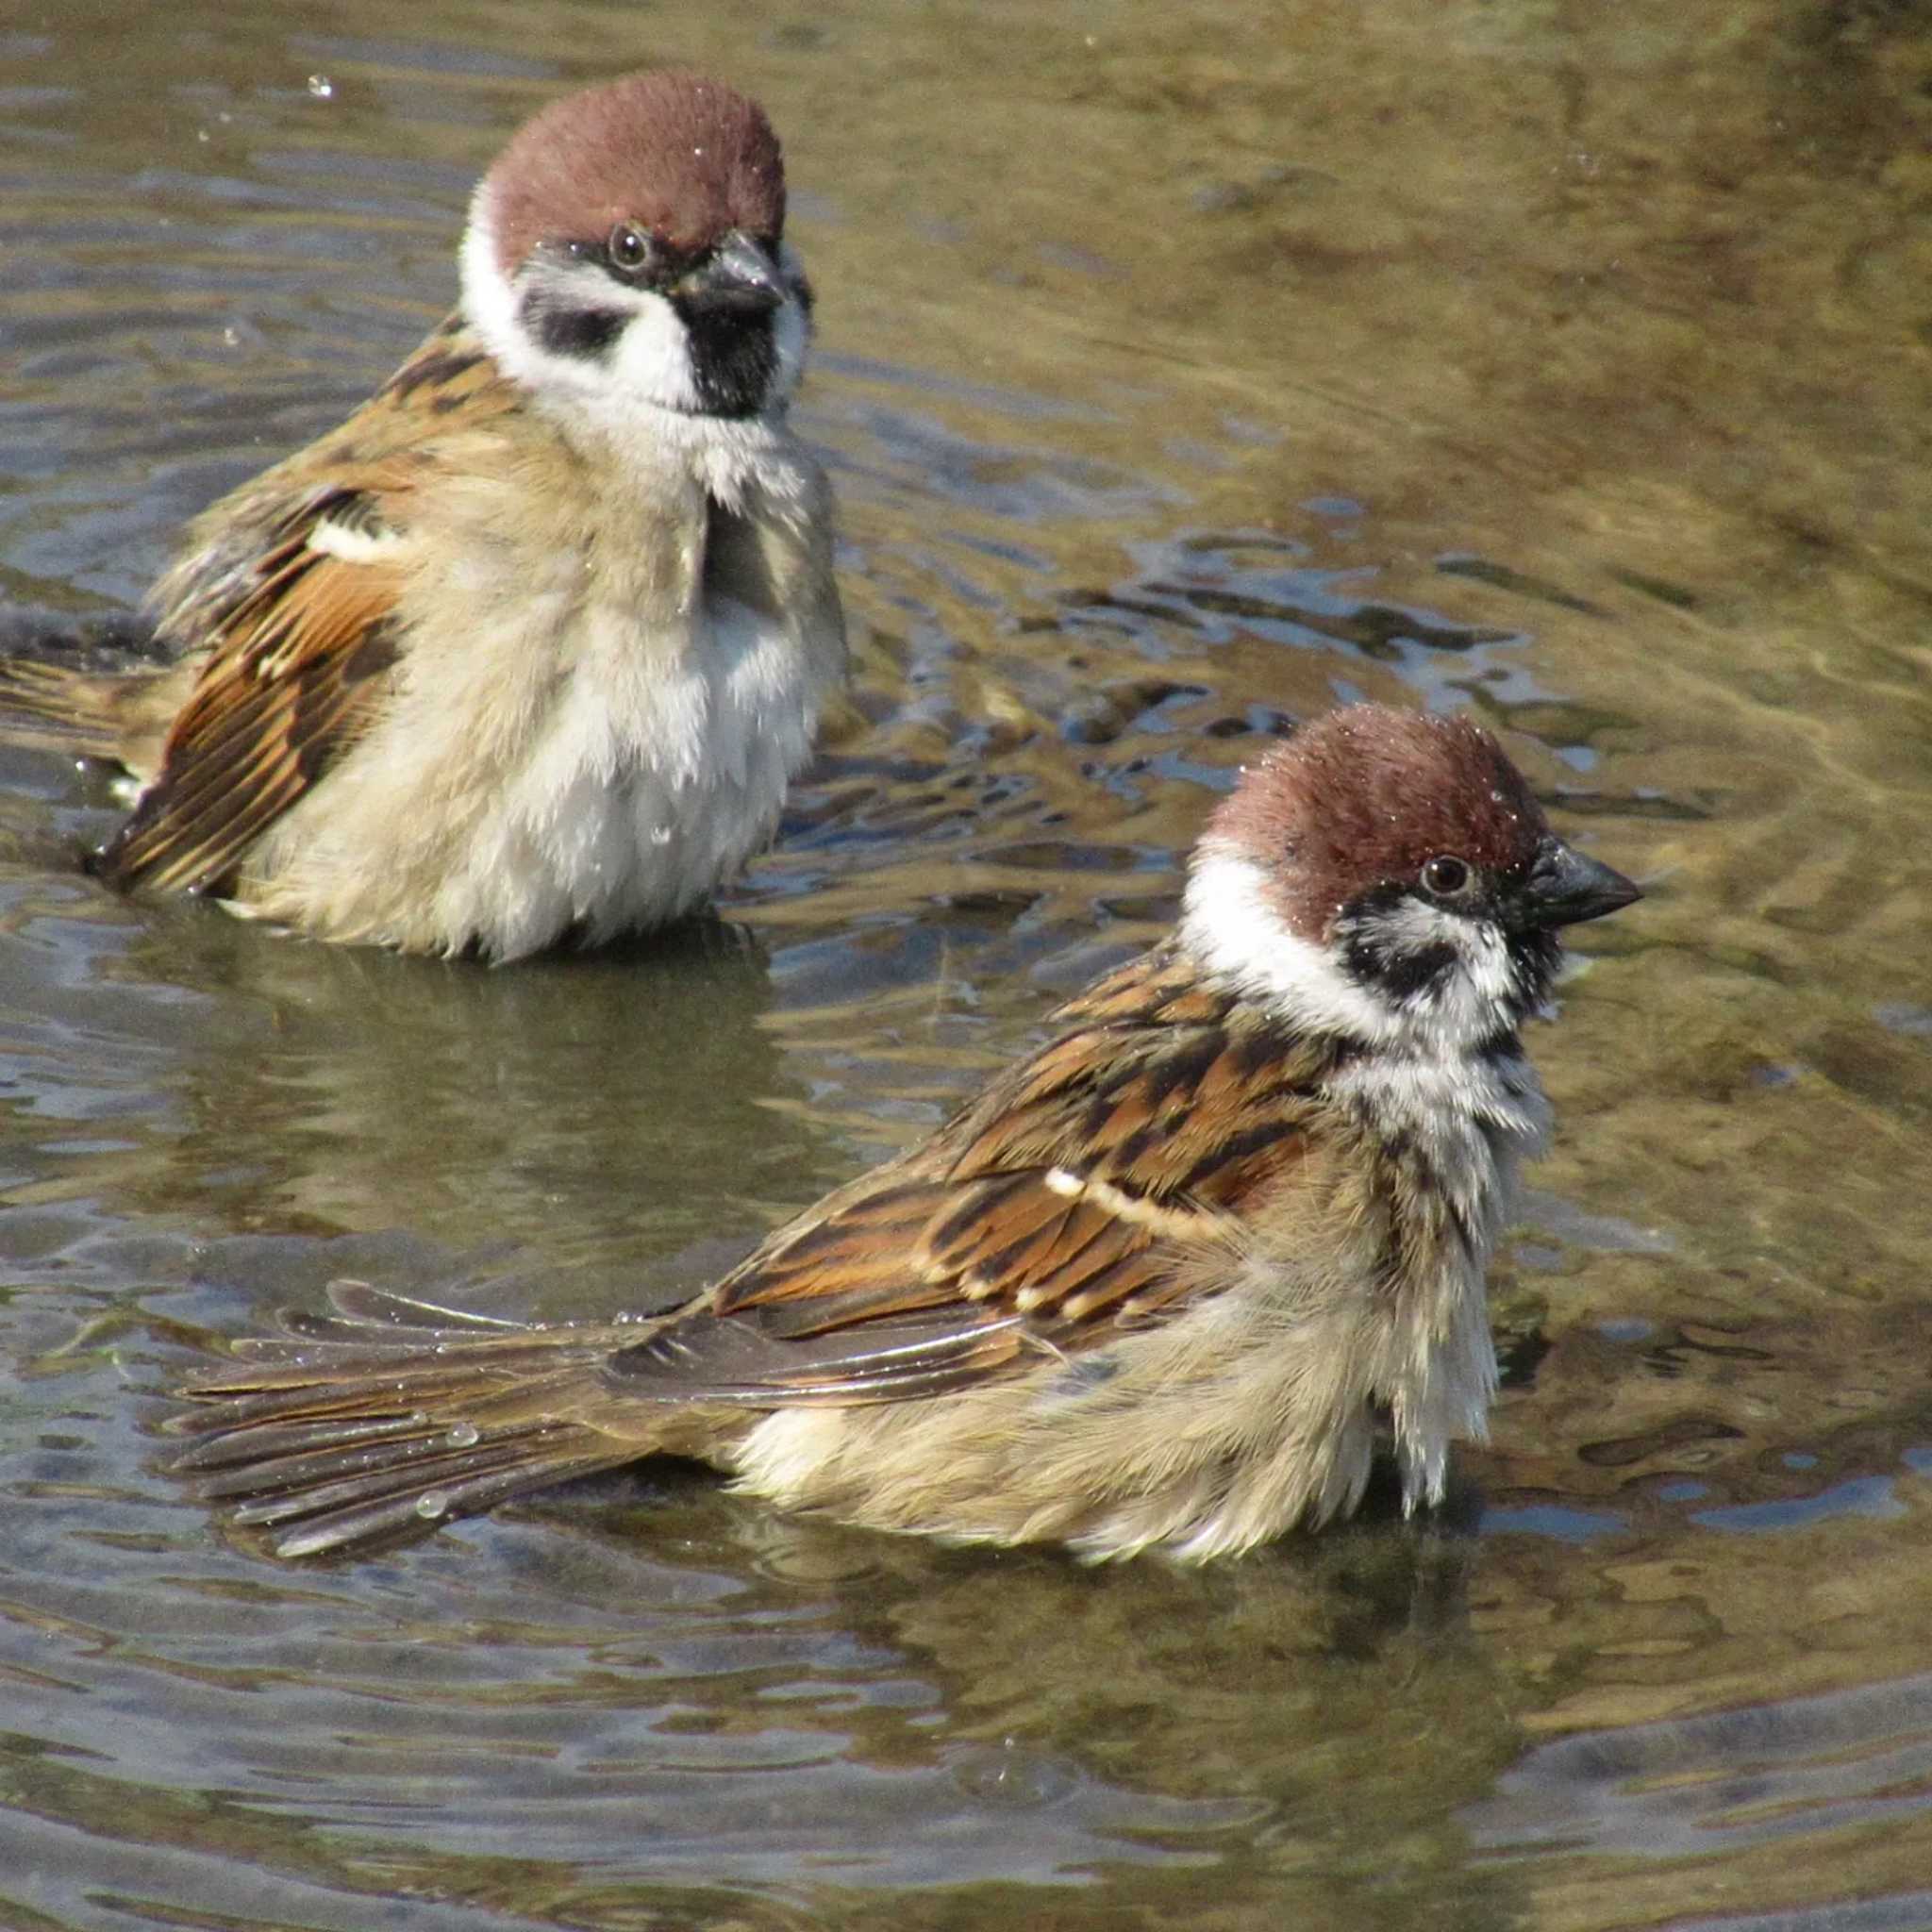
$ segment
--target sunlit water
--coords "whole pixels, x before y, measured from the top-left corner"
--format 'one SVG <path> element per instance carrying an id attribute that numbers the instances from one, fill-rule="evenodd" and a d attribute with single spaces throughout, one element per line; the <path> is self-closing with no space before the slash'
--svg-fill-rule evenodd
<path id="1" fill-rule="evenodd" d="M 82 618 L 130 606 L 192 511 L 355 403 L 443 308 L 466 188 L 517 118 L 560 89 L 661 58 L 713 66 L 764 97 L 786 137 L 823 339 L 801 420 L 838 480 L 858 684 L 784 831 L 716 923 L 662 944 L 491 973 L 277 942 L 200 908 L 111 900 L 72 860 L 111 821 L 105 781 L 34 754 L 0 752 L 0 1920 L 9 1926 L 1690 1926 L 1854 1932 L 1932 1925 L 1932 1095 L 1925 504 L 1932 30 L 1905 7 L 1364 9 L 741 8 L 368 6 L 118 5 L 0 14 L 0 591 L 9 604 Z M 588 1487 L 366 1563 L 291 1569 L 231 1541 L 151 1468 L 170 1377 L 344 1273 L 518 1314 L 639 1309 L 690 1291 L 784 1214 L 917 1135 L 1030 1039 L 1055 998 L 1161 929 L 1203 812 L 1285 719 L 1358 694 L 1476 709 L 1502 726 L 1563 826 L 1651 887 L 1641 908 L 1586 933 L 1560 1024 L 1536 1039 L 1563 1129 L 1495 1289 L 1510 1386 L 1442 1521 L 1370 1520 L 1207 1574 L 950 1552 L 785 1520 L 673 1470 Z"/>

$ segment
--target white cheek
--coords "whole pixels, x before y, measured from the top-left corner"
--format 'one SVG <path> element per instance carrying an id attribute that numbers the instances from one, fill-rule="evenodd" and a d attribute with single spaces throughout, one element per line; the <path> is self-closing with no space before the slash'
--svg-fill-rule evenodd
<path id="1" fill-rule="evenodd" d="M 607 364 L 596 379 L 597 390 L 672 409 L 692 412 L 700 408 L 700 397 L 691 357 L 689 333 L 667 301 L 647 292 L 637 299 L 637 308 L 616 342 Z"/>
<path id="2" fill-rule="evenodd" d="M 513 364 L 523 338 L 515 324 L 516 298 L 513 290 L 501 274 L 495 262 L 491 183 L 486 177 L 472 198 L 469 222 L 459 254 L 459 281 L 462 310 L 501 367 L 514 377 L 525 373 Z"/>
<path id="3" fill-rule="evenodd" d="M 1444 977 L 1444 988 L 1453 991 L 1459 983 L 1477 998 L 1490 1001 L 1504 1001 L 1514 987 L 1514 978 L 1503 935 L 1493 924 L 1448 911 L 1421 900 L 1406 900 L 1376 921 L 1364 923 L 1365 930 L 1379 931 L 1397 950 L 1414 954 L 1441 946 L 1450 949 L 1460 962 L 1458 968 Z M 1424 995 L 1419 1004 L 1438 995 Z"/>
<path id="4" fill-rule="evenodd" d="M 1247 992 L 1274 1007 L 1292 1024 L 1379 1042 L 1393 1040 L 1401 1031 L 1399 1018 L 1355 982 L 1325 949 L 1293 934 L 1271 904 L 1262 872 L 1252 860 L 1205 843 L 1194 860 L 1185 896 L 1182 924 L 1183 940 L 1207 967 L 1238 982 Z"/>
<path id="5" fill-rule="evenodd" d="M 1474 1048 L 1509 1023 L 1517 980 L 1502 933 L 1491 922 L 1470 918 L 1411 898 L 1361 924 L 1360 932 L 1389 953 L 1417 955 L 1441 947 L 1450 950 L 1457 963 L 1399 1005 L 1404 1030 L 1432 1050 L 1449 1052 Z"/>
<path id="6" fill-rule="evenodd" d="M 1294 1024 L 1405 1050 L 1457 1053 L 1479 1045 L 1509 1022 L 1518 982 L 1502 934 L 1494 927 L 1417 901 L 1407 901 L 1363 929 L 1396 950 L 1414 953 L 1445 944 L 1456 954 L 1457 965 L 1427 990 L 1397 1004 L 1354 978 L 1332 950 L 1291 931 L 1270 899 L 1262 869 L 1236 853 L 1208 845 L 1195 859 L 1185 898 L 1182 935 L 1203 963 L 1239 982 Z"/>
<path id="7" fill-rule="evenodd" d="M 505 279 L 495 260 L 487 180 L 475 195 L 459 261 L 463 309 L 504 374 L 554 400 L 571 399 L 600 413 L 626 401 L 679 411 L 693 410 L 699 403 L 686 330 L 668 302 L 656 294 L 609 286 L 597 291 L 600 305 L 629 311 L 608 357 L 583 358 L 547 352 L 519 323 L 519 307 L 529 286 L 540 277 L 553 282 L 565 301 L 584 299 L 582 282 L 558 276 L 534 261 L 516 282 Z"/>

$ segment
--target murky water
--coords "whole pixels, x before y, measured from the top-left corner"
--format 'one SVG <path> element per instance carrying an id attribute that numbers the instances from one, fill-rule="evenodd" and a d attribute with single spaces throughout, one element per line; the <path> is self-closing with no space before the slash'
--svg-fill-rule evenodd
<path id="1" fill-rule="evenodd" d="M 0 26 L 0 593 L 75 616 L 130 604 L 190 512 L 358 400 L 446 304 L 465 190 L 517 118 L 561 89 L 666 58 L 715 67 L 765 99 L 787 139 L 823 343 L 802 420 L 836 470 L 861 672 L 850 714 L 721 925 L 665 946 L 489 973 L 277 943 L 198 908 L 113 901 L 72 870 L 107 794 L 53 758 L 0 753 L 0 1923 L 11 1927 L 1307 1926 L 1898 1928 L 1932 1925 L 1932 559 L 1925 541 L 1932 365 L 1932 17 L 1911 5 L 1244 7 L 454 5 L 13 4 Z M 689 1289 L 824 1188 L 914 1137 L 1026 1041 L 1054 997 L 1159 929 L 1207 805 L 1282 717 L 1357 693 L 1474 707 L 1500 723 L 1563 824 L 1653 887 L 1638 912 L 1583 936 L 1587 965 L 1537 1045 L 1564 1128 L 1496 1289 L 1512 1382 L 1445 1523 L 1375 1521 L 1204 1574 L 941 1551 L 784 1520 L 674 1471 L 578 1491 L 371 1563 L 293 1570 L 233 1545 L 150 1468 L 161 1386 L 209 1344 L 343 1274 L 548 1317 L 642 1306 Z"/>

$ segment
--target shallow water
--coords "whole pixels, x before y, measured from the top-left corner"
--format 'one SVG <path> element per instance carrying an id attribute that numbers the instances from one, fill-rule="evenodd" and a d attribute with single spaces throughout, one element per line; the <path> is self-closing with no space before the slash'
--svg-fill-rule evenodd
<path id="1" fill-rule="evenodd" d="M 455 6 L 227 7 L 102 2 L 0 15 L 0 594 L 73 616 L 130 605 L 192 511 L 355 403 L 446 305 L 466 188 L 517 118 L 561 89 L 659 58 L 713 66 L 762 96 L 785 135 L 823 333 L 802 422 L 836 472 L 859 671 L 852 709 L 722 923 L 665 945 L 491 973 L 278 943 L 198 908 L 118 902 L 75 874 L 72 855 L 108 822 L 106 788 L 51 758 L 0 751 L 0 1924 L 19 1927 L 1327 1926 L 1888 1928 L 1932 1925 L 1932 1309 L 1928 392 L 1932 386 L 1932 22 L 1911 6 L 1294 8 Z M 675 1471 L 580 1490 L 369 1563 L 290 1569 L 232 1543 L 151 1468 L 162 1386 L 211 1344 L 343 1274 L 546 1317 L 642 1307 L 688 1290 L 824 1189 L 913 1138 L 1030 1039 L 1053 999 L 1160 928 L 1203 811 L 1282 718 L 1356 694 L 1474 708 L 1502 726 L 1561 824 L 1651 888 L 1641 908 L 1581 935 L 1584 967 L 1536 1044 L 1563 1127 L 1495 1288 L 1511 1383 L 1443 1522 L 1373 1520 L 1204 1574 L 936 1550 L 782 1519 Z"/>

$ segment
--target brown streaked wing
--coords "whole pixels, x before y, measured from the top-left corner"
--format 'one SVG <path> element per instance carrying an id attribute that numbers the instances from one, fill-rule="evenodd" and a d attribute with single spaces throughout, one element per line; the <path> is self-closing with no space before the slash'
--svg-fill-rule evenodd
<path id="1" fill-rule="evenodd" d="M 1162 1024 L 1158 1014 L 1182 997 L 1195 1013 L 1200 1001 L 1177 991 L 1172 960 L 1158 954 L 1113 976 L 1065 1014 L 1107 1013 L 1103 1024 L 1077 1026 L 1014 1069 L 924 1146 L 859 1182 L 774 1239 L 624 1369 L 632 1385 L 662 1376 L 665 1391 L 701 1400 L 722 1392 L 710 1371 L 729 1357 L 730 1399 L 793 1399 L 824 1377 L 821 1399 L 880 1400 L 930 1391 L 914 1374 L 924 1357 L 953 1385 L 1014 1367 L 1033 1345 L 1074 1351 L 1173 1306 L 1213 1272 L 1199 1263 L 1239 1246 L 1245 1214 L 1307 1151 L 1321 1055 L 1229 1003 L 1223 1018 Z M 750 1375 L 733 1330 L 750 1320 L 769 1348 L 770 1368 Z M 867 1361 L 867 1336 L 890 1328 L 894 1343 L 875 1371 Z M 1137 974 L 1152 999 L 1132 1009 L 1130 979 Z"/>
<path id="2" fill-rule="evenodd" d="M 396 650 L 391 615 L 402 580 L 402 563 L 383 556 L 385 540 L 406 540 L 409 496 L 436 474 L 448 440 L 516 407 L 514 391 L 455 316 L 429 336 L 378 393 L 334 431 L 235 492 L 196 525 L 199 541 L 158 588 L 158 624 L 183 649 L 207 655 L 199 678 L 168 731 L 158 770 L 131 817 L 95 859 L 98 872 L 123 884 L 220 891 L 252 841 L 309 790 L 370 721 Z M 352 553 L 312 546 L 325 525 Z"/>
<path id="3" fill-rule="evenodd" d="M 168 731 L 158 773 L 130 818 L 100 854 L 99 870 L 120 883 L 218 891 L 251 841 L 302 795 L 352 741 L 395 654 L 391 619 L 400 573 L 381 563 L 346 562 L 308 547 L 307 529 L 288 540 L 267 567 L 260 586 L 229 618 L 203 674 Z"/>

